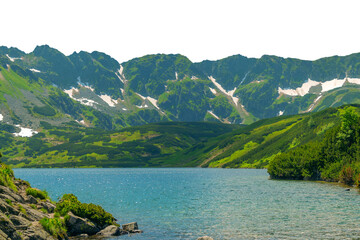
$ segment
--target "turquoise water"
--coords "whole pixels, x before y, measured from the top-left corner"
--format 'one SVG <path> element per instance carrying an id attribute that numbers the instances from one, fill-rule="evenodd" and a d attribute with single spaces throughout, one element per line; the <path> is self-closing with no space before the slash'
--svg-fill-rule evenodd
<path id="1" fill-rule="evenodd" d="M 279 181 L 269 180 L 266 170 L 232 169 L 208 169 L 194 168 L 192 169 L 14 169 L 16 177 L 29 181 L 35 187 L 47 190 L 52 198 L 56 199 L 65 193 L 75 193 L 81 201 L 100 204 L 117 218 L 120 224 L 137 221 L 144 233 L 130 236 L 122 236 L 117 239 L 195 239 L 200 236 L 208 235 L 216 239 L 345 239 L 360 238 L 360 196 L 357 190 L 353 189 L 348 193 L 340 186 L 322 183 L 301 181 Z"/>

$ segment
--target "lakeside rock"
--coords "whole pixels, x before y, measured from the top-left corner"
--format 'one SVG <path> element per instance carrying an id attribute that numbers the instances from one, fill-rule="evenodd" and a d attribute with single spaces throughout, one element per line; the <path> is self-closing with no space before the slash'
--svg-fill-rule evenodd
<path id="1" fill-rule="evenodd" d="M 21 180 L 15 180 L 12 170 L 5 165 L 0 163 L 0 168 L 7 170 L 5 171 L 0 171 L 0 239 L 9 240 L 45 240 L 68 239 L 73 236 L 86 238 L 94 236 L 99 239 L 131 233 L 141 233 L 136 222 L 124 224 L 122 229 L 115 221 L 117 220 L 111 215 L 104 210 L 98 205 L 82 203 L 72 194 L 65 194 L 61 200 L 57 203 L 52 202 L 47 196 L 47 193 L 31 187 L 28 182 Z M 77 210 L 81 216 L 74 214 L 71 209 Z M 68 201 L 68 199 L 74 200 L 76 202 Z M 86 213 L 86 217 L 82 216 Z M 64 198 L 65 195 L 69 198 Z"/>

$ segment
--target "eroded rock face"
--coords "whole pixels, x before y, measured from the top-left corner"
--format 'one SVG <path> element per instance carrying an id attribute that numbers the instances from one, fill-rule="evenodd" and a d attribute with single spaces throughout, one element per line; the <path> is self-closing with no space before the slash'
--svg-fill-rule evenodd
<path id="1" fill-rule="evenodd" d="M 132 232 L 133 231 L 138 230 L 138 226 L 137 222 L 134 222 L 130 223 L 122 225 L 123 230 L 128 232 Z"/>
<path id="2" fill-rule="evenodd" d="M 94 235 L 95 234 L 100 230 L 94 223 L 87 219 L 76 216 L 70 212 L 69 213 L 69 219 L 67 223 L 68 231 L 69 235 L 74 236 L 82 234 Z"/>
<path id="3" fill-rule="evenodd" d="M 118 227 L 114 225 L 111 225 L 107 227 L 96 234 L 96 235 L 104 237 L 119 236 L 123 234 L 123 231 Z"/>
<path id="4" fill-rule="evenodd" d="M 1 213 L 0 214 L 0 228 L 5 235 L 8 236 L 4 239 L 21 240 L 21 236 L 19 235 L 15 226 L 11 221 L 5 214 Z"/>

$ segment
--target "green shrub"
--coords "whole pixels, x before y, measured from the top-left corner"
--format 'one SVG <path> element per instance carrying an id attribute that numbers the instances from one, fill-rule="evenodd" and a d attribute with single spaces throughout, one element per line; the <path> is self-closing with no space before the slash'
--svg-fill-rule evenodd
<path id="1" fill-rule="evenodd" d="M 57 203 L 55 211 L 56 212 L 63 216 L 67 215 L 69 211 L 70 211 L 77 216 L 87 218 L 97 224 L 101 226 L 116 224 L 115 219 L 111 214 L 107 212 L 100 206 L 91 203 L 89 204 L 80 202 L 75 195 L 71 194 L 64 194 L 60 201 Z"/>
<path id="2" fill-rule="evenodd" d="M 348 185 L 353 185 L 355 183 L 354 179 L 355 173 L 351 166 L 346 166 L 348 167 L 343 167 L 343 168 L 340 173 L 340 181 Z"/>
<path id="3" fill-rule="evenodd" d="M 1 163 L 0 170 L 0 185 L 8 187 L 12 189 L 17 192 L 17 189 L 14 183 L 14 175 L 13 171 L 10 167 L 5 164 Z"/>
<path id="4" fill-rule="evenodd" d="M 34 196 L 32 197 L 38 198 L 44 200 L 48 198 L 48 193 L 45 191 L 40 190 L 35 188 L 27 188 L 26 190 L 26 194 L 29 195 Z"/>
<path id="5" fill-rule="evenodd" d="M 47 232 L 53 236 L 59 239 L 66 239 L 67 233 L 67 231 L 64 220 L 63 220 L 59 218 L 48 218 L 46 217 L 42 219 L 41 218 L 40 223 Z"/>

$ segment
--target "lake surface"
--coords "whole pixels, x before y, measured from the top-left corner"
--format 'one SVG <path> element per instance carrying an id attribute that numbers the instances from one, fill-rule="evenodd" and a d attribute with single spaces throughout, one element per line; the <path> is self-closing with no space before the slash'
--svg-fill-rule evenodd
<path id="1" fill-rule="evenodd" d="M 268 175 L 265 170 L 233 169 L 224 169 L 179 168 L 175 169 L 14 169 L 16 177 L 29 181 L 33 187 L 47 190 L 54 201 L 66 193 L 74 193 L 83 202 L 90 202 L 101 205 L 115 216 L 120 224 L 137 221 L 144 233 L 130 236 L 122 236 L 116 239 L 194 239 L 201 236 L 207 235 L 217 239 L 345 239 L 360 238 L 360 196 L 357 190 L 353 189 L 347 193 L 343 187 L 335 185 L 315 182 L 297 181 L 280 181 L 268 180 Z"/>

